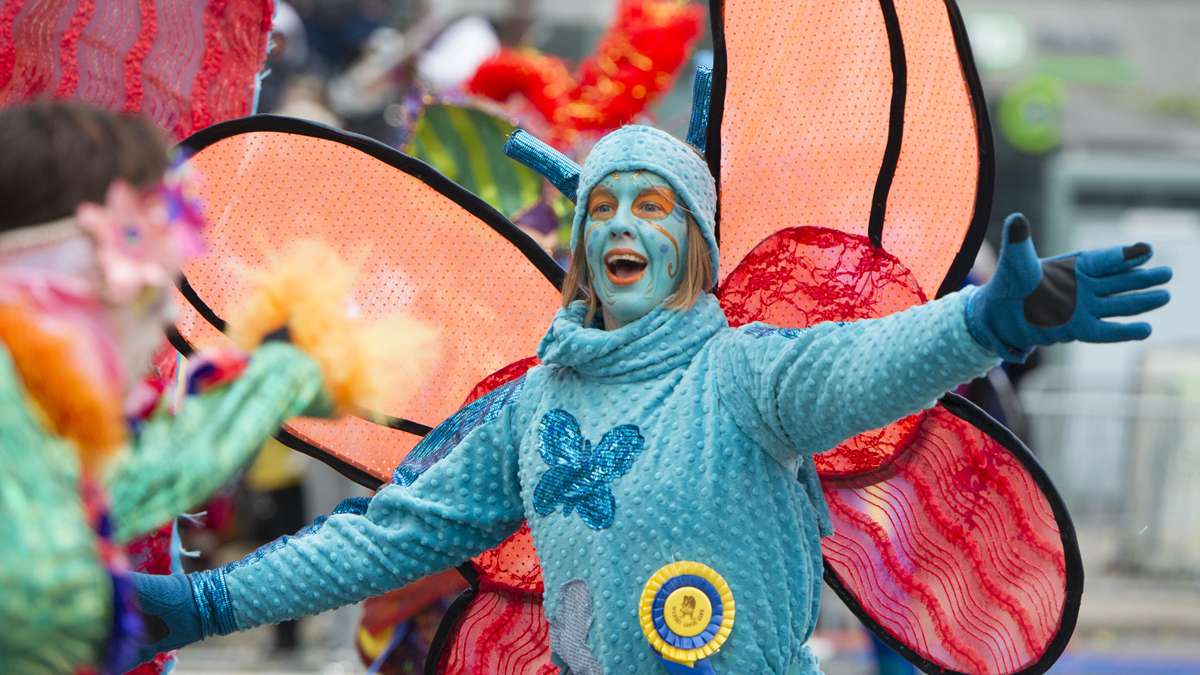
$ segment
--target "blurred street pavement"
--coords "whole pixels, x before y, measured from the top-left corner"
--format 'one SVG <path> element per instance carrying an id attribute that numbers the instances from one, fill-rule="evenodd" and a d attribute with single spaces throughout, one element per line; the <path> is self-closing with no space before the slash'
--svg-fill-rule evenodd
<path id="1" fill-rule="evenodd" d="M 1048 672 L 1058 675 L 1190 675 L 1200 673 L 1200 584 L 1100 577 L 1087 579 L 1079 625 L 1063 658 Z M 309 620 L 303 625 L 307 646 L 299 654 L 273 658 L 268 655 L 269 634 L 263 629 L 210 640 L 184 650 L 175 673 L 180 675 L 220 673 L 234 675 L 245 673 L 268 675 L 287 673 L 358 674 L 366 671 L 348 642 L 358 618 L 354 608 Z M 873 675 L 864 635 L 848 627 L 822 632 L 823 669 L 826 675 Z M 845 610 L 832 599 L 825 605 L 831 623 L 843 624 Z"/>

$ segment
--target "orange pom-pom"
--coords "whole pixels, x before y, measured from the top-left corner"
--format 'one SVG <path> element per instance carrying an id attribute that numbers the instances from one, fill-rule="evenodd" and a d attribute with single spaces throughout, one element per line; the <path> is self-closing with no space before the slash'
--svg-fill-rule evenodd
<path id="1" fill-rule="evenodd" d="M 74 333 L 70 323 L 38 316 L 18 304 L 0 305 L 0 340 L 9 353 L 30 401 L 41 414 L 48 431 L 75 444 L 84 472 L 95 473 L 103 460 L 122 447 L 126 440 L 126 427 L 121 406 L 121 394 L 103 375 L 87 345 L 87 337 Z"/>
<path id="2" fill-rule="evenodd" d="M 356 316 L 352 310 L 352 291 L 359 272 L 327 245 L 315 240 L 294 241 L 263 268 L 246 272 L 250 291 L 242 305 L 229 316 L 226 333 L 242 348 L 253 349 L 268 334 L 286 326 L 292 343 L 312 357 L 321 367 L 327 389 L 339 413 L 392 408 L 401 404 L 423 381 L 436 361 L 437 343 L 435 332 L 419 320 L 400 315 L 371 320 Z"/>

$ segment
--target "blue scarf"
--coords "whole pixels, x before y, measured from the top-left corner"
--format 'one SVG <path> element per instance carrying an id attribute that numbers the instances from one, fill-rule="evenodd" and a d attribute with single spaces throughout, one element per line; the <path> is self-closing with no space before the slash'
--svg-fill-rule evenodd
<path id="1" fill-rule="evenodd" d="M 577 300 L 557 313 L 548 331 L 539 345 L 537 353 L 543 363 L 570 367 L 586 378 L 628 382 L 652 379 L 672 370 L 686 366 L 711 337 L 729 325 L 717 299 L 711 293 L 703 293 L 691 309 L 682 311 L 659 307 L 642 317 L 616 330 L 584 327 L 583 320 L 586 313 L 586 303 Z"/>

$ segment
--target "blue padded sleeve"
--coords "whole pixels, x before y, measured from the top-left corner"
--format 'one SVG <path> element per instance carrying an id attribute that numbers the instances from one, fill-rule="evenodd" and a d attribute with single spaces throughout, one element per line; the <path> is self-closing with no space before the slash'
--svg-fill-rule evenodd
<path id="1" fill-rule="evenodd" d="M 463 410 L 475 412 L 453 416 L 428 435 L 409 455 L 417 470 L 398 472 L 399 481 L 388 484 L 366 503 L 351 504 L 291 537 L 282 538 L 220 569 L 191 576 L 200 607 L 207 603 L 214 615 L 206 625 L 223 627 L 231 620 L 238 630 L 315 614 L 379 594 L 460 563 L 493 546 L 515 531 L 524 517 L 517 468 L 517 430 L 512 403 L 520 389 L 500 389 Z"/>
<path id="2" fill-rule="evenodd" d="M 853 435 L 876 428 L 933 405 L 947 390 L 984 373 L 999 363 L 997 355 L 979 345 L 966 328 L 965 304 L 975 289 L 967 289 L 883 318 L 843 323 L 824 323 L 805 329 L 781 329 L 759 323 L 743 327 L 734 334 L 732 348 L 723 350 L 717 376 L 723 398 L 732 408 L 740 427 L 784 463 L 795 461 L 797 455 L 824 451 Z"/>

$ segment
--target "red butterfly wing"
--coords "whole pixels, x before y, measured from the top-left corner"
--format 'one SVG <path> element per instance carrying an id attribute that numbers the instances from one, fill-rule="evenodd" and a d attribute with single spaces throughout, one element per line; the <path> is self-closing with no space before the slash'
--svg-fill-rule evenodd
<path id="1" fill-rule="evenodd" d="M 815 459 L 836 533 L 823 540 L 827 582 L 866 624 L 925 672 L 1009 673 L 1042 671 L 1060 655 L 1074 627 L 1082 586 L 1082 567 L 1070 519 L 1052 484 L 1030 453 L 1015 436 L 965 400 L 951 394 L 933 409 L 846 441 Z M 914 276 L 895 258 L 863 237 L 823 228 L 795 228 L 776 233 L 756 247 L 727 278 L 719 296 L 733 324 L 763 321 L 782 326 L 806 326 L 822 321 L 882 316 L 925 300 Z"/>

